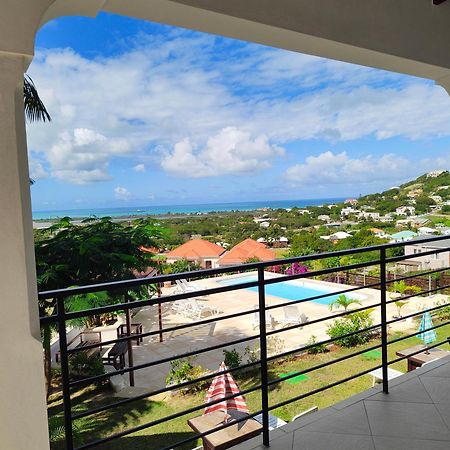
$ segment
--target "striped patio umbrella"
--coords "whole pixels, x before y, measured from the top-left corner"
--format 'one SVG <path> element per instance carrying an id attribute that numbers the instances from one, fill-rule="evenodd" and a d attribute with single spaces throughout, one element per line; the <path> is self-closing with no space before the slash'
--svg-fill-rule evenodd
<path id="1" fill-rule="evenodd" d="M 213 380 L 206 395 L 205 402 L 206 403 L 231 395 L 239 393 L 240 391 L 233 377 L 230 373 L 218 374 Z M 224 401 L 205 408 L 204 415 L 217 411 L 223 411 L 227 414 L 229 410 L 232 410 L 248 414 L 249 412 L 244 396 L 240 395 Z M 223 361 L 219 368 L 219 372 L 227 370 L 227 367 Z"/>
<path id="2" fill-rule="evenodd" d="M 423 314 L 419 327 L 417 336 L 423 341 L 426 346 L 434 342 L 437 338 L 435 330 L 433 329 L 427 331 L 423 331 L 433 327 L 432 317 L 429 311 L 428 311 Z"/>

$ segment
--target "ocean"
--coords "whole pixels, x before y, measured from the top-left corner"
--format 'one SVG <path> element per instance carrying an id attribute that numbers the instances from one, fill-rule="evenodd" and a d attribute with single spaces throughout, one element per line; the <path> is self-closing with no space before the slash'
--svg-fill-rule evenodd
<path id="1" fill-rule="evenodd" d="M 34 220 L 42 220 L 62 218 L 67 216 L 76 219 L 84 218 L 93 216 L 102 217 L 106 216 L 113 217 L 152 216 L 172 214 L 199 214 L 213 212 L 240 211 L 245 211 L 256 210 L 265 208 L 278 209 L 280 208 L 285 209 L 295 207 L 303 208 L 309 206 L 318 206 L 318 205 L 342 202 L 345 198 L 325 198 L 319 199 L 282 200 L 276 201 L 261 201 L 226 203 L 195 204 L 177 205 L 143 206 L 130 207 L 108 208 L 73 209 L 63 210 L 33 211 L 32 215 Z"/>

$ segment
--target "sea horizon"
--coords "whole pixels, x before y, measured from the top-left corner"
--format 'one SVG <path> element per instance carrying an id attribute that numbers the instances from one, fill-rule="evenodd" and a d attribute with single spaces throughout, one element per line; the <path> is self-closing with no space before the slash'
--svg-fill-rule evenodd
<path id="1" fill-rule="evenodd" d="M 302 208 L 310 206 L 319 206 L 323 204 L 342 202 L 346 199 L 342 197 L 338 198 L 301 199 L 293 200 L 253 201 L 241 202 L 232 202 L 197 204 L 173 205 L 133 206 L 122 207 L 100 208 L 92 208 L 57 210 L 50 210 L 32 211 L 33 220 L 51 220 L 69 216 L 74 219 L 80 219 L 94 216 L 99 217 L 103 217 L 107 216 L 112 217 L 154 216 L 184 214 L 203 214 L 217 212 L 242 211 L 247 211 L 258 210 L 266 208 L 275 209 L 286 209 L 296 207 Z"/>

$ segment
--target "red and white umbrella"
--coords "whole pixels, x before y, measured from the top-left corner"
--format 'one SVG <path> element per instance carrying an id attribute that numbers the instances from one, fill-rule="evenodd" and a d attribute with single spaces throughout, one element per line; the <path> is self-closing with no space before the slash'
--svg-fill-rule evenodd
<path id="1" fill-rule="evenodd" d="M 207 403 L 241 392 L 240 391 L 233 377 L 230 373 L 222 373 L 214 378 L 209 388 L 204 402 Z M 204 411 L 204 415 L 217 411 L 223 411 L 228 414 L 228 410 L 236 410 L 240 412 L 248 414 L 249 412 L 244 396 L 238 395 L 238 396 L 210 406 L 206 407 Z M 224 362 L 222 362 L 219 368 L 219 373 L 228 369 Z"/>

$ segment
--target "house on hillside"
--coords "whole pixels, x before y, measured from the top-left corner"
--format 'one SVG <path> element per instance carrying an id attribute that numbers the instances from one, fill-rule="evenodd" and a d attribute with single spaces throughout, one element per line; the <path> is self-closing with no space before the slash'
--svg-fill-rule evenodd
<path id="1" fill-rule="evenodd" d="M 404 215 L 402 216 L 414 215 L 415 213 L 415 207 L 411 206 L 403 206 L 396 208 L 396 210 L 395 211 L 397 215 Z"/>
<path id="2" fill-rule="evenodd" d="M 414 238 L 417 237 L 417 233 L 416 233 L 412 231 L 406 230 L 404 231 L 398 232 L 391 235 L 391 243 L 395 243 L 409 241 Z"/>
<path id="3" fill-rule="evenodd" d="M 320 236 L 320 238 L 325 240 L 336 241 L 340 240 L 345 239 L 352 236 L 352 235 L 346 232 L 342 231 L 339 231 L 332 234 L 333 235 L 324 236 Z"/>
<path id="4" fill-rule="evenodd" d="M 185 259 L 189 261 L 197 262 L 203 268 L 214 268 L 218 266 L 219 257 L 225 252 L 224 248 L 218 245 L 202 239 L 192 239 L 171 251 L 165 254 L 168 263 L 173 263 L 179 260 Z"/>
<path id="5" fill-rule="evenodd" d="M 448 267 L 450 264 L 450 250 L 444 251 L 444 252 L 420 256 L 402 261 L 399 265 L 400 266 L 407 271 L 410 270 L 430 270 L 444 268 Z M 424 243 L 414 243 L 414 240 L 423 239 L 423 237 L 412 239 L 405 247 L 405 256 L 418 254 L 434 250 L 449 249 L 450 247 L 450 239 L 445 239 L 440 241 Z"/>
<path id="6" fill-rule="evenodd" d="M 274 251 L 266 247 L 264 243 L 256 241 L 252 239 L 246 239 L 235 246 L 220 257 L 219 262 L 219 266 L 228 266 L 242 264 L 251 259 L 257 259 L 261 261 L 270 261 L 276 259 L 276 255 Z"/>

